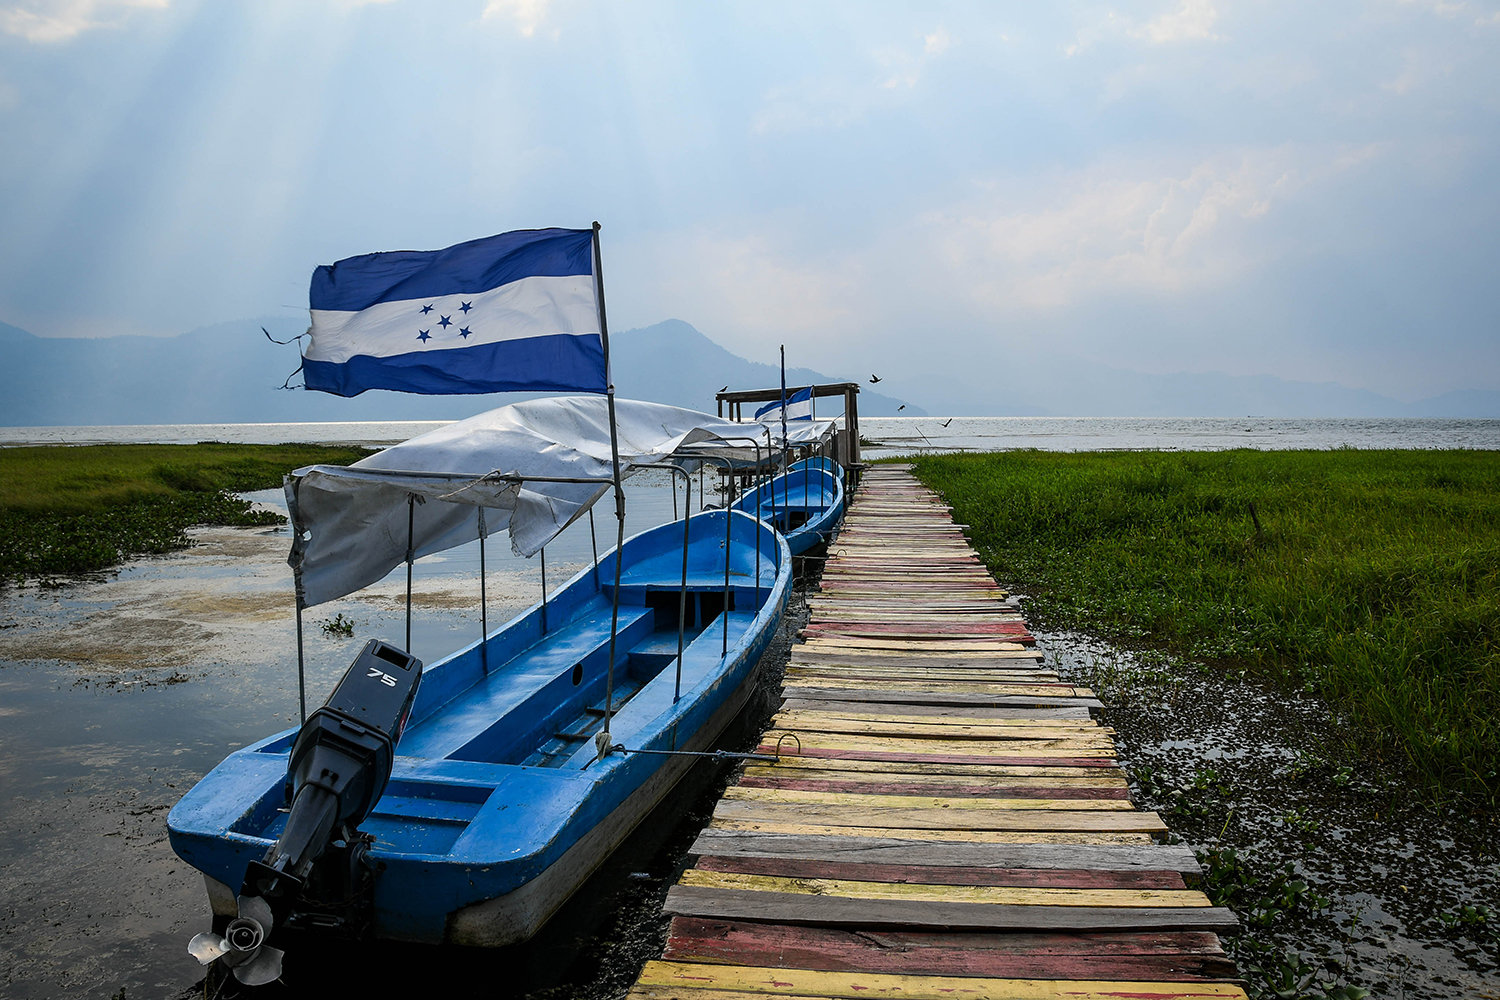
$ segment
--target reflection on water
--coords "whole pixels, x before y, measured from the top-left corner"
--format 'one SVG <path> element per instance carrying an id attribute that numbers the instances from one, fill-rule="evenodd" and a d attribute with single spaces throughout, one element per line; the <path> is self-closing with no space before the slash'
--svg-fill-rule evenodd
<path id="1" fill-rule="evenodd" d="M 189 787 L 233 749 L 295 724 L 299 692 L 287 530 L 213 528 L 194 530 L 195 547 L 59 586 L 7 586 L 0 612 L 0 838 L 0 996 L 55 996 L 170 995 L 202 978 L 185 949 L 186 940 L 209 922 L 201 878 L 172 854 L 165 838 L 165 813 Z M 306 612 L 308 704 L 319 705 L 364 642 L 374 636 L 405 644 L 405 567 L 363 592 Z M 480 637 L 478 544 L 474 543 L 419 560 L 415 568 L 412 650 L 429 663 Z M 496 535 L 486 545 L 490 628 L 494 629 L 540 599 L 540 560 L 515 557 L 506 535 Z M 646 472 L 627 483 L 627 535 L 673 518 L 673 496 L 666 473 Z M 591 561 L 593 548 L 586 516 L 547 547 L 547 583 L 554 591 Z M 614 545 L 613 505 L 606 502 L 596 517 L 600 551 Z M 327 632 L 319 625 L 341 614 L 355 623 L 353 638 Z M 283 504 L 278 490 L 251 496 L 273 507 Z"/>

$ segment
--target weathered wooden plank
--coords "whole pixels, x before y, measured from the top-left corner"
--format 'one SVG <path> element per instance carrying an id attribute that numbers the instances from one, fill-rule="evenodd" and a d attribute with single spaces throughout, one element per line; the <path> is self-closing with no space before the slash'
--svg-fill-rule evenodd
<path id="1" fill-rule="evenodd" d="M 845 809 L 944 809 L 971 812 L 983 810 L 1058 810 L 1074 812 L 1115 812 L 1135 809 L 1127 799 L 1048 799 L 1032 797 L 999 798 L 995 797 L 969 797 L 957 798 L 923 794 L 911 795 L 868 791 L 850 792 L 832 792 L 782 787 L 771 788 L 751 786 L 741 783 L 728 788 L 720 801 L 755 802 L 794 806 L 798 804 Z"/>
<path id="2" fill-rule="evenodd" d="M 1112 787 L 1085 786 L 1059 787 L 1056 780 L 1037 786 L 954 784 L 950 778 L 946 783 L 927 784 L 897 781 L 845 781 L 786 777 L 768 778 L 743 777 L 737 787 L 807 791 L 829 793 L 865 793 L 886 796 L 910 796 L 928 794 L 950 798 L 974 798 L 1007 799 L 1013 798 L 1099 800 L 1117 800 L 1128 803 L 1131 795 L 1126 786 Z"/>
<path id="3" fill-rule="evenodd" d="M 822 666 L 849 666 L 854 665 L 899 667 L 912 665 L 956 669 L 996 667 L 1002 669 L 1039 669 L 1036 665 L 1045 662 L 1045 654 L 1034 647 L 969 656 L 940 651 L 932 652 L 885 653 L 878 651 L 835 650 L 831 651 L 816 651 L 800 645 L 793 647 L 790 663 L 797 665 Z"/>
<path id="4" fill-rule="evenodd" d="M 971 977 L 1153 980 L 1178 982 L 1234 975 L 1234 965 L 1225 957 L 1215 935 L 1204 932 L 1142 932 L 1062 934 L 988 933 L 959 934 L 937 931 L 870 931 L 673 917 L 663 960 L 674 961 L 854 972 L 948 975 L 959 969 Z"/>
<path id="5" fill-rule="evenodd" d="M 979 719 L 1090 720 L 1092 716 L 1089 710 L 1081 707 L 1043 708 L 1008 707 L 992 708 L 984 706 L 913 705 L 905 704 L 884 706 L 879 703 L 828 701 L 791 697 L 783 700 L 782 709 L 788 711 L 820 711 L 853 713 L 880 707 L 888 707 L 909 716 L 944 717 Z"/>
<path id="6" fill-rule="evenodd" d="M 946 719 L 922 722 L 828 718 L 811 718 L 790 713 L 778 713 L 775 724 L 776 729 L 851 735 L 866 735 L 912 739 L 940 738 L 952 740 L 1035 739 L 1098 739 L 1112 737 L 1113 730 L 1086 720 L 1079 724 L 1054 723 L 1042 724 L 1045 720 L 1038 720 L 1033 724 L 983 724 L 983 720 L 965 721 Z M 1029 720 L 1004 720 L 1008 722 L 1024 723 Z"/>
<path id="7" fill-rule="evenodd" d="M 1111 728 L 1101 726 L 1090 717 L 1077 720 L 1056 721 L 1051 719 L 995 714 L 998 710 L 970 710 L 950 708 L 934 710 L 914 710 L 897 706 L 881 709 L 866 705 L 844 709 L 814 708 L 789 708 L 783 705 L 776 718 L 792 722 L 812 724 L 831 722 L 847 722 L 896 725 L 912 724 L 1010 728 L 1034 728 L 1040 730 L 1067 729 L 1086 730 L 1092 728 L 1104 732 L 1112 732 Z"/>
<path id="8" fill-rule="evenodd" d="M 1001 868 L 966 866 L 928 866 L 796 859 L 710 855 L 699 858 L 693 868 L 701 871 L 782 877 L 796 879 L 830 879 L 847 881 L 910 884 L 1127 890 L 1163 890 L 1188 891 L 1183 876 L 1175 871 L 1092 871 L 1077 869 Z"/>
<path id="9" fill-rule="evenodd" d="M 1238 926 L 1238 921 L 1227 908 L 1207 906 L 1085 906 L 952 902 L 923 899 L 876 899 L 806 893 L 782 893 L 680 884 L 670 887 L 663 910 L 668 915 L 833 926 L 895 927 L 991 930 L 1011 929 L 1027 931 L 1228 930 Z"/>
<path id="10" fill-rule="evenodd" d="M 882 704 L 923 704 L 947 706 L 1026 707 L 1066 707 L 1103 708 L 1102 702 L 1093 697 L 1083 698 L 1049 697 L 1000 694 L 982 691 L 954 690 L 950 687 L 940 691 L 927 691 L 889 686 L 866 688 L 847 688 L 816 684 L 785 684 L 788 696 L 808 700 L 849 701 L 864 701 Z"/>
<path id="11" fill-rule="evenodd" d="M 848 806 L 802 802 L 797 803 L 727 799 L 719 801 L 713 814 L 715 820 L 755 823 L 808 824 L 828 826 L 888 829 L 922 829 L 948 831 L 1135 833 L 1164 834 L 1167 828 L 1156 813 L 1132 810 L 1112 811 L 1072 809 L 974 809 L 975 802 L 966 802 L 968 809 L 876 806 Z"/>
<path id="12" fill-rule="evenodd" d="M 842 751 L 851 756 L 880 759 L 872 754 L 902 754 L 891 759 L 907 759 L 912 755 L 936 758 L 966 758 L 983 763 L 987 758 L 999 756 L 1052 757 L 1114 757 L 1114 743 L 1107 737 L 1092 739 L 1077 737 L 1061 739 L 1030 739 L 1022 737 L 954 740 L 861 736 L 810 731 L 772 730 L 763 737 L 766 745 L 775 746 L 785 733 L 797 738 L 795 744 L 789 737 L 782 745 L 782 755 L 805 756 L 814 751 Z"/>
<path id="13" fill-rule="evenodd" d="M 1003 769 L 1001 774 L 987 773 L 976 768 L 921 769 L 908 764 L 896 771 L 885 763 L 855 762 L 867 765 L 866 769 L 817 766 L 830 762 L 823 760 L 793 761 L 789 759 L 777 764 L 750 765 L 742 776 L 744 781 L 810 780 L 885 787 L 895 783 L 910 783 L 916 786 L 963 785 L 995 789 L 1005 787 L 1028 788 L 1072 788 L 1122 790 L 1128 787 L 1122 771 L 1096 768 L 1062 769 Z M 1012 772 L 1051 770 L 1054 774 L 1046 776 Z"/>
<path id="14" fill-rule="evenodd" d="M 724 890 L 897 902 L 965 903 L 977 905 L 1003 905 L 1128 908 L 1143 907 L 1210 907 L 1210 902 L 1203 893 L 1188 889 L 1064 887 L 1046 886 L 1009 886 L 974 883 L 943 883 L 891 882 L 812 877 L 798 877 L 718 871 L 697 868 L 686 870 L 677 885 Z"/>
<path id="15" fill-rule="evenodd" d="M 932 866 L 1071 869 L 1099 871 L 1173 871 L 1196 877 L 1202 870 L 1191 850 L 1184 845 L 1146 844 L 1029 843 L 978 843 L 968 840 L 915 840 L 886 837 L 835 836 L 743 831 L 711 825 L 702 831 L 690 849 L 690 855 L 739 856 Z"/>
<path id="16" fill-rule="evenodd" d="M 877 826 L 842 826 L 802 821 L 785 822 L 760 819 L 743 820 L 715 817 L 709 825 L 726 830 L 809 836 L 838 836 L 888 838 L 907 840 L 952 840 L 958 836 L 977 844 L 1150 844 L 1155 842 L 1155 835 L 1148 833 L 1120 832 L 1062 832 L 1051 830 L 1000 831 L 996 830 L 963 830 Z"/>
<path id="17" fill-rule="evenodd" d="M 913 761 L 866 760 L 848 757 L 788 756 L 781 757 L 779 763 L 749 764 L 746 773 L 770 776 L 791 772 L 810 776 L 815 772 L 823 772 L 825 776 L 842 778 L 851 773 L 867 774 L 878 780 L 903 780 L 910 775 L 935 775 L 962 778 L 967 781 L 1004 781 L 1023 776 L 1033 777 L 1093 779 L 1123 781 L 1124 773 L 1112 758 L 1088 758 L 1083 766 L 1054 762 L 1038 765 L 999 763 L 987 758 L 981 763 L 948 763 L 924 758 Z"/>

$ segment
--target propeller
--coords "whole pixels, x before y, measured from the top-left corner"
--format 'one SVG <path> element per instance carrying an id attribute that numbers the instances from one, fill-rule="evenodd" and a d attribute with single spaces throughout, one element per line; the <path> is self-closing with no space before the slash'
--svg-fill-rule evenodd
<path id="1" fill-rule="evenodd" d="M 273 926 L 273 915 L 269 905 L 262 897 L 241 895 L 238 899 L 238 917 L 227 925 L 224 936 L 211 932 L 203 932 L 194 936 L 188 946 L 189 953 L 205 967 L 219 959 L 232 971 L 236 979 L 246 985 L 258 987 L 280 978 L 284 952 L 265 943 Z"/>

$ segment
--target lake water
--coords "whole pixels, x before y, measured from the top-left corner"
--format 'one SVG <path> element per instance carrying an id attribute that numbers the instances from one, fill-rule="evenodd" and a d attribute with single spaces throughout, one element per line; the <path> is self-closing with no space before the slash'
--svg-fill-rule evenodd
<path id="1" fill-rule="evenodd" d="M 865 449 L 864 458 L 878 458 L 927 452 L 984 451 L 1026 448 L 1054 451 L 1133 450 L 1310 449 L 1358 448 L 1365 449 L 1500 449 L 1500 420 L 1421 418 L 1247 418 L 868 417 L 861 420 L 862 436 L 879 444 Z M 141 425 L 0 428 L 0 445 L 229 442 L 234 443 L 303 443 L 389 445 L 444 425 L 447 421 Z"/>

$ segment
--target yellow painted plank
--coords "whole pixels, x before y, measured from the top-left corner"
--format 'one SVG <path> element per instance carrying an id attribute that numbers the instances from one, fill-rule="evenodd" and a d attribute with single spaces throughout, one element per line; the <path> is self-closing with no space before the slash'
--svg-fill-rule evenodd
<path id="1" fill-rule="evenodd" d="M 1090 757 L 1091 765 L 1035 765 L 972 763 L 938 763 L 927 761 L 893 761 L 840 758 L 800 757 L 787 754 L 776 764 L 754 765 L 754 769 L 767 768 L 773 771 L 790 768 L 814 771 L 841 772 L 866 772 L 893 776 L 893 780 L 900 780 L 900 776 L 919 774 L 958 777 L 968 780 L 993 779 L 999 783 L 1020 776 L 1061 778 L 1072 776 L 1123 776 L 1123 772 L 1110 760 Z M 1093 766 L 1096 760 L 1109 766 Z"/>
<path id="2" fill-rule="evenodd" d="M 1026 844 L 1043 843 L 1100 845 L 1107 844 L 1148 844 L 1156 842 L 1152 834 L 1141 832 L 1075 831 L 1023 831 L 961 830 L 885 826 L 841 826 L 824 823 L 787 821 L 766 819 L 748 820 L 715 817 L 710 824 L 712 828 L 735 831 L 774 834 L 853 837 L 929 841 L 952 841 L 968 843 L 1015 843 Z"/>
<path id="3" fill-rule="evenodd" d="M 846 807 L 851 809 L 886 808 L 1022 811 L 1029 810 L 1079 811 L 1133 811 L 1135 807 L 1126 799 L 1071 799 L 954 797 L 843 792 L 830 792 L 739 786 L 728 787 L 721 801 L 767 802 L 788 806 L 805 803 L 826 807 Z"/>
<path id="4" fill-rule="evenodd" d="M 1086 739 L 1091 737 L 1108 738 L 1114 731 L 1104 727 L 1072 726 L 990 726 L 962 724 L 955 722 L 920 723 L 904 721 L 895 722 L 827 719 L 809 719 L 778 714 L 774 726 L 787 731 L 872 735 L 891 737 L 956 740 L 963 739 L 987 740 L 998 739 Z"/>
<path id="5" fill-rule="evenodd" d="M 630 996 L 639 1000 L 665 1000 L 678 995 L 674 990 L 693 990 L 680 994 L 686 1000 L 709 1000 L 701 991 L 710 989 L 722 997 L 756 994 L 766 997 L 831 998 L 858 1000 L 894 997 L 903 1000 L 1120 1000 L 1123 996 L 1161 1000 L 1213 998 L 1244 1000 L 1246 993 L 1239 987 L 1228 983 L 1172 982 L 1167 983 L 997 979 L 768 968 L 661 961 L 647 962 Z"/>
<path id="6" fill-rule="evenodd" d="M 1068 776 L 1056 777 L 1021 775 L 999 777 L 980 775 L 957 774 L 893 773 L 889 771 L 836 770 L 804 767 L 783 763 L 750 766 L 744 773 L 746 778 L 795 781 L 833 781 L 867 785 L 887 785 L 944 786 L 963 785 L 1018 788 L 1121 789 L 1129 787 L 1124 776 L 1077 776 L 1079 772 L 1113 769 L 1087 768 L 1073 768 Z M 878 765 L 886 762 L 858 762 Z"/>
<path id="7" fill-rule="evenodd" d="M 929 755 L 1006 756 L 1114 757 L 1114 743 L 1106 737 L 1090 740 L 1079 737 L 1062 739 L 982 738 L 960 741 L 937 739 L 911 739 L 866 735 L 855 736 L 842 734 L 772 729 L 762 739 L 762 745 L 774 745 L 784 732 L 794 732 L 803 749 L 828 749 Z M 798 757 L 792 740 L 788 739 L 781 747 L 782 757 Z"/>
<path id="8" fill-rule="evenodd" d="M 715 819 L 756 822 L 801 823 L 830 826 L 961 831 L 1128 833 L 1166 833 L 1166 827 L 1155 813 L 1134 811 L 1105 811 L 1038 809 L 1022 809 L 882 808 L 875 806 L 846 806 L 801 802 L 790 803 L 754 802 L 725 799 L 719 802 L 714 812 Z"/>
<path id="9" fill-rule="evenodd" d="M 1085 906 L 1095 907 L 1207 907 L 1212 904 L 1203 893 L 1195 890 L 1163 890 L 939 885 L 816 878 L 793 878 L 688 869 L 679 880 L 678 885 L 748 891 L 834 896 L 849 898 L 1005 905 Z"/>

